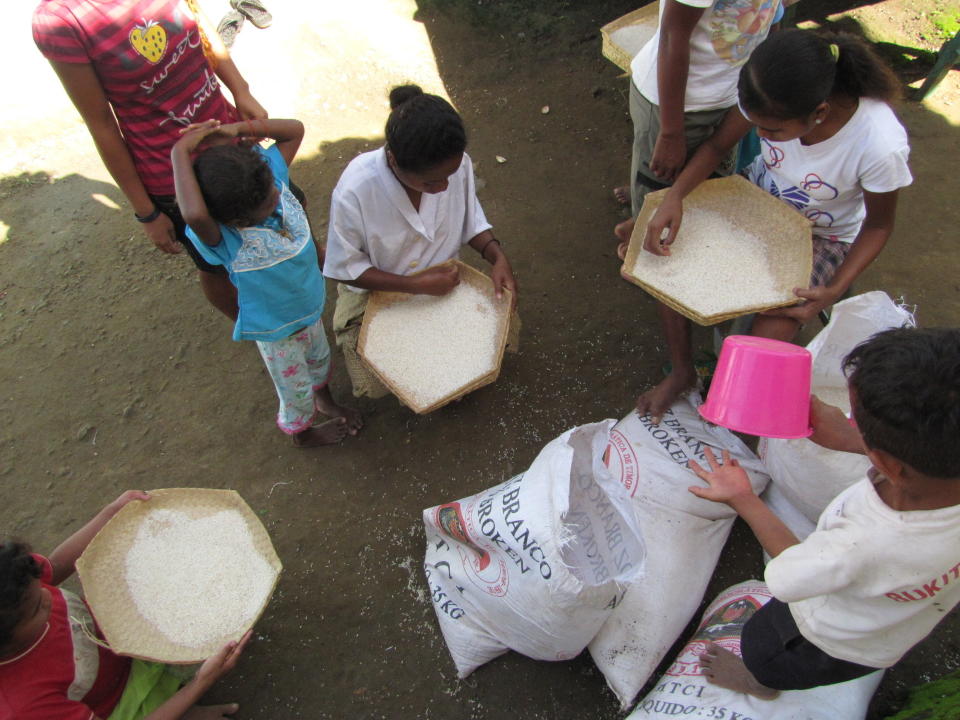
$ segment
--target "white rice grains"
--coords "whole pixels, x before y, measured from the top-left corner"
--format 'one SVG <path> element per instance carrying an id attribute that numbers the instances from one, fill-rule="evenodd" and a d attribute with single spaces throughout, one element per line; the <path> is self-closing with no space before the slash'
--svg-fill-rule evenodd
<path id="1" fill-rule="evenodd" d="M 267 595 L 271 592 L 275 576 L 274 570 L 255 548 L 243 516 L 235 510 L 224 510 L 203 518 L 195 518 L 178 511 L 160 509 L 148 513 L 126 555 L 125 572 L 127 585 L 138 611 L 165 637 L 176 644 L 193 648 L 233 639 L 254 620 Z"/>
<path id="2" fill-rule="evenodd" d="M 640 252 L 632 271 L 635 276 L 681 304 L 706 317 L 757 307 L 770 306 L 795 298 L 791 288 L 778 280 L 769 255 L 769 248 L 762 238 L 745 231 L 719 212 L 695 208 L 685 209 L 681 226 L 669 256 L 658 256 L 645 251 Z"/>
<path id="3" fill-rule="evenodd" d="M 462 281 L 454 290 L 444 296 L 416 295 L 382 309 L 371 318 L 366 336 L 364 354 L 366 360 L 393 383 L 414 398 L 420 407 L 428 407 L 494 370 L 497 362 L 499 319 L 494 297 Z"/>

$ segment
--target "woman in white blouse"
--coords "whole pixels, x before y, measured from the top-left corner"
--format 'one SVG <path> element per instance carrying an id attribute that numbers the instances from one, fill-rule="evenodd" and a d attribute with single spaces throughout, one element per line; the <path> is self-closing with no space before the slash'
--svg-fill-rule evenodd
<path id="1" fill-rule="evenodd" d="M 324 275 L 340 282 L 333 326 L 338 346 L 342 347 L 355 396 L 383 397 L 388 392 L 364 366 L 355 352 L 369 289 L 419 294 L 446 295 L 460 282 L 456 267 L 433 267 L 457 257 L 462 246 L 469 243 L 491 266 L 491 275 L 498 297 L 508 288 L 516 299 L 516 284 L 509 261 L 494 235 L 477 198 L 472 163 L 465 151 L 466 135 L 461 118 L 449 103 L 439 96 L 426 94 L 416 85 L 394 87 L 390 93 L 391 112 L 386 125 L 386 146 L 357 156 L 345 169 L 332 195 Z"/>

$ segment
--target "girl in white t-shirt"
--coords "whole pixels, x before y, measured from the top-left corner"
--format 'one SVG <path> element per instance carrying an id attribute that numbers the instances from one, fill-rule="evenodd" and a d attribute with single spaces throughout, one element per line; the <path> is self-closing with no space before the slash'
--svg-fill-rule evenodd
<path id="1" fill-rule="evenodd" d="M 730 111 L 715 134 L 701 146 L 679 176 L 648 225 L 643 249 L 658 255 L 668 255 L 681 223 L 683 198 L 708 177 L 729 151 L 754 125 L 762 142 L 762 153 L 745 172 L 751 180 L 800 211 L 813 222 L 814 264 L 810 287 L 794 290 L 802 304 L 757 315 L 752 334 L 791 342 L 802 325 L 839 299 L 882 249 L 893 230 L 898 190 L 913 181 L 907 164 L 909 149 L 906 133 L 889 105 L 899 95 L 899 82 L 887 67 L 859 37 L 788 29 L 761 42 L 741 71 L 738 85 L 739 111 Z M 650 413 L 658 420 L 677 397 L 695 384 L 689 320 L 659 302 L 658 307 L 671 357 L 672 371 L 662 382 L 637 398 L 638 411 Z M 625 228 L 620 238 L 626 241 L 632 228 Z"/>
<path id="2" fill-rule="evenodd" d="M 472 163 L 465 151 L 466 135 L 461 118 L 444 98 L 424 93 L 417 85 L 394 87 L 390 93 L 391 112 L 386 125 L 386 146 L 358 156 L 347 166 L 332 194 L 324 275 L 340 282 L 333 329 L 357 396 L 382 397 L 389 391 L 361 363 L 355 350 L 369 290 L 438 295 L 448 294 L 459 283 L 458 269 L 449 265 L 434 268 L 458 256 L 462 246 L 469 243 L 491 266 L 491 276 L 499 298 L 506 287 L 516 299 L 516 285 L 510 265 L 485 216 L 477 198 Z"/>

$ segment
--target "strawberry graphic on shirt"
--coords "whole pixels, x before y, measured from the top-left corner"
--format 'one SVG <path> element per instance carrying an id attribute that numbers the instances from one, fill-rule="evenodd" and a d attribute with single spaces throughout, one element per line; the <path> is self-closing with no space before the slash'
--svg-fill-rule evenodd
<path id="1" fill-rule="evenodd" d="M 156 64 L 163 58 L 167 45 L 167 31 L 154 20 L 144 20 L 142 25 L 135 25 L 129 35 L 129 41 L 134 49 L 151 63 Z"/>

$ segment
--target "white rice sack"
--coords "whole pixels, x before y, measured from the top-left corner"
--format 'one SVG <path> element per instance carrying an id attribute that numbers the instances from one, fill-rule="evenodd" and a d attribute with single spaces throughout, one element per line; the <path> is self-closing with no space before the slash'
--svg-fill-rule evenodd
<path id="1" fill-rule="evenodd" d="M 509 649 L 539 660 L 564 660 L 578 655 L 621 601 L 626 585 L 643 573 L 645 546 L 624 487 L 612 478 L 602 460 L 613 419 L 571 429 L 545 446 L 526 472 L 475 496 L 424 510 L 427 547 L 424 567 L 436 615 L 460 678 Z"/>
<path id="2" fill-rule="evenodd" d="M 652 425 L 650 417 L 631 413 L 613 428 L 608 462 L 612 473 L 630 493 L 646 541 L 647 561 L 645 576 L 637 581 L 588 647 L 590 653 L 624 708 L 629 706 L 694 615 L 702 599 L 736 515 L 728 506 L 698 498 L 689 492 L 688 486 L 704 484 L 685 465 L 692 459 L 707 467 L 703 449 L 710 447 L 718 458 L 724 448 L 747 470 L 755 491 L 760 493 L 769 481 L 758 458 L 731 432 L 702 420 L 696 408 L 702 403 L 698 394 L 677 400 L 658 426 Z"/>
<path id="3" fill-rule="evenodd" d="M 760 443 L 758 451 L 771 478 L 786 499 L 810 521 L 816 523 L 822 511 L 836 495 L 864 476 L 870 464 L 865 456 L 826 449 L 807 439 L 764 439 Z M 813 393 L 825 402 L 839 407 L 849 414 L 850 410 L 846 382 L 842 369 L 842 361 L 853 348 L 876 333 L 891 328 L 914 324 L 912 316 L 905 308 L 897 305 L 882 291 L 872 291 L 835 304 L 829 324 L 806 346 L 813 356 Z"/>
<path id="4" fill-rule="evenodd" d="M 639 702 L 628 720 L 672 720 L 677 717 L 711 718 L 729 720 L 853 720 L 864 718 L 871 698 L 884 674 L 881 670 L 851 681 L 807 690 L 785 691 L 773 700 L 762 700 L 710 684 L 701 673 L 698 657 L 708 642 L 713 642 L 740 656 L 740 633 L 748 619 L 772 597 L 765 584 L 756 580 L 750 580 L 727 589 L 718 596 L 704 613 L 699 628 L 654 688 Z"/>

